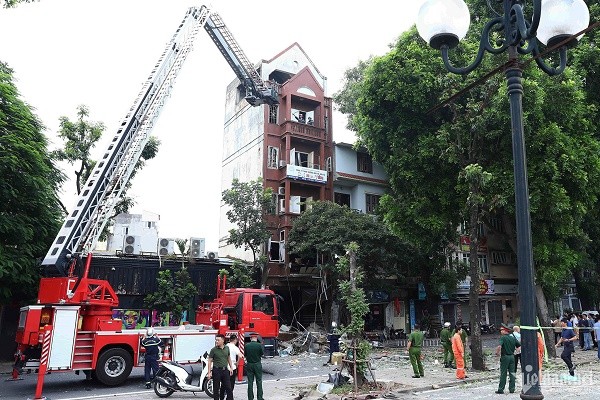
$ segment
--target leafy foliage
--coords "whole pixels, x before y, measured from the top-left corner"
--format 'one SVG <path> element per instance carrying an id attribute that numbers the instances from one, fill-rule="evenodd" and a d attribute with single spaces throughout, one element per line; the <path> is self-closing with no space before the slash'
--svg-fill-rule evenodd
<path id="1" fill-rule="evenodd" d="M 226 214 L 229 221 L 237 227 L 230 230 L 227 243 L 252 252 L 253 258 L 253 267 L 261 270 L 261 287 L 265 286 L 268 273 L 266 257 L 262 252 L 266 242 L 271 236 L 264 217 L 272 202 L 272 192 L 271 188 L 263 189 L 261 178 L 248 182 L 244 182 L 234 179 L 230 188 L 222 192 L 222 201 L 230 207 Z"/>
<path id="2" fill-rule="evenodd" d="M 192 282 L 189 273 L 186 268 L 182 268 L 175 272 L 168 270 L 159 271 L 157 280 L 158 286 L 157 290 L 153 293 L 149 294 L 145 297 L 145 302 L 148 307 L 163 312 L 171 312 L 177 316 L 181 316 L 183 311 L 187 310 L 194 297 L 198 292 L 197 288 Z"/>
<path id="3" fill-rule="evenodd" d="M 496 216 L 505 222 L 507 242 L 516 250 L 514 227 L 514 196 L 510 116 L 506 85 L 501 74 L 494 75 L 437 111 L 428 112 L 474 80 L 505 62 L 504 55 L 486 55 L 479 69 L 465 77 L 448 74 L 439 55 L 421 40 L 414 29 L 401 36 L 393 49 L 385 56 L 372 59 L 354 88 L 355 98 L 335 96 L 334 100 L 348 102 L 344 108 L 353 112 L 351 126 L 356 127 L 358 136 L 375 159 L 383 164 L 390 177 L 391 194 L 385 197 L 380 206 L 386 222 L 399 237 L 423 251 L 429 249 L 437 255 L 449 243 L 455 242 L 455 229 L 461 221 L 470 220 L 471 212 L 476 206 L 477 221 L 490 227 L 489 219 Z M 581 262 L 582 244 L 589 242 L 582 223 L 598 202 L 600 170 L 597 105 L 598 91 L 593 94 L 588 88 L 597 88 L 598 55 L 596 47 L 582 44 L 573 54 L 573 60 L 583 51 L 587 60 L 597 62 L 591 67 L 572 60 L 573 66 L 557 77 L 547 76 L 532 63 L 525 65 L 523 103 L 533 241 L 537 280 L 548 294 L 557 294 L 559 286 Z M 486 22 L 489 15 L 484 2 L 468 1 L 474 22 L 466 40 L 450 55 L 454 65 L 468 65 L 479 44 L 481 25 Z M 465 179 L 472 171 L 485 179 L 485 185 L 473 186 L 473 179 Z"/>
<path id="4" fill-rule="evenodd" d="M 31 3 L 37 0 L 0 0 L 0 6 L 5 8 L 9 8 L 14 7 L 20 3 Z"/>
<path id="5" fill-rule="evenodd" d="M 104 124 L 100 122 L 89 122 L 85 119 L 89 116 L 89 109 L 84 105 L 77 106 L 77 120 L 73 122 L 65 116 L 60 116 L 60 127 L 58 136 L 65 141 L 64 148 L 55 151 L 53 155 L 57 160 L 66 161 L 72 165 L 79 162 L 79 167 L 75 170 L 77 195 L 81 193 L 81 188 L 85 183 L 96 162 L 90 159 L 90 152 L 100 138 L 104 129 Z"/>
<path id="6" fill-rule="evenodd" d="M 230 288 L 251 288 L 254 284 L 254 280 L 252 276 L 253 268 L 246 265 L 239 260 L 235 260 L 232 265 L 229 269 L 222 269 L 218 271 L 221 276 L 227 276 L 227 286 Z"/>
<path id="7" fill-rule="evenodd" d="M 61 224 L 60 208 L 57 191 L 65 178 L 54 165 L 47 149 L 47 140 L 43 134 L 43 126 L 31 109 L 20 97 L 12 77 L 13 71 L 5 64 L 0 62 L 0 200 L 0 288 L 0 303 L 5 304 L 11 301 L 27 301 L 34 297 L 40 275 L 38 267 L 40 260 L 45 254 Z"/>

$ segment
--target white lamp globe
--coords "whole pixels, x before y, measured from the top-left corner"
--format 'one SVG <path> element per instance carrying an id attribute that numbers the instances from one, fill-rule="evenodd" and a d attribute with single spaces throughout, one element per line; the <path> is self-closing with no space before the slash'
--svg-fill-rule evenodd
<path id="1" fill-rule="evenodd" d="M 541 7 L 540 23 L 537 32 L 537 37 L 539 41 L 546 45 L 551 46 L 588 27 L 590 18 L 588 7 L 583 0 L 542 0 Z M 581 35 L 576 39 L 578 40 L 584 35 Z"/>
<path id="2" fill-rule="evenodd" d="M 438 49 L 445 45 L 451 48 L 455 47 L 461 39 L 463 39 L 469 29 L 470 21 L 470 16 L 468 8 L 463 0 L 427 0 L 420 8 L 417 19 L 417 29 L 420 36 L 432 47 Z"/>

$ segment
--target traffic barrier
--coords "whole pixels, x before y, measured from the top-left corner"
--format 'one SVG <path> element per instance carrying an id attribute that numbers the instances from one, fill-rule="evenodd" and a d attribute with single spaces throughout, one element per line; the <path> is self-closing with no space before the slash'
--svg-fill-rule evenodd
<path id="1" fill-rule="evenodd" d="M 240 352 L 241 352 L 242 356 L 244 356 L 245 352 L 244 351 L 245 341 L 244 332 L 243 328 L 238 331 L 238 340 Z M 242 382 L 243 380 L 244 364 L 244 357 L 243 357 L 239 360 L 239 362 L 237 370 L 237 378 L 238 382 Z"/>
<path id="2" fill-rule="evenodd" d="M 162 360 L 163 361 L 169 361 L 171 360 L 170 349 L 170 345 L 167 344 L 163 353 Z"/>

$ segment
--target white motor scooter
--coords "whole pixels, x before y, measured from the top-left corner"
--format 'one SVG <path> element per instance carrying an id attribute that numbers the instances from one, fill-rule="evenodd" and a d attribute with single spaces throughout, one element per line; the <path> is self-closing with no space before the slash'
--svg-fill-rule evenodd
<path id="1" fill-rule="evenodd" d="M 180 391 L 196 393 L 204 391 L 211 399 L 214 393 L 212 379 L 207 379 L 208 370 L 207 365 L 208 354 L 206 351 L 200 359 L 200 365 L 183 365 L 170 361 L 162 361 L 153 381 L 154 389 L 156 395 L 162 398 L 168 397 L 176 391 Z M 198 377 L 197 385 L 192 384 L 195 377 Z"/>

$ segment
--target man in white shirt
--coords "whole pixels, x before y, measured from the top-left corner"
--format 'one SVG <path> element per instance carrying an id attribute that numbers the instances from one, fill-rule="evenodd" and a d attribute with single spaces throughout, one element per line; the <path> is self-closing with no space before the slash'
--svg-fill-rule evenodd
<path id="1" fill-rule="evenodd" d="M 232 334 L 229 339 L 229 343 L 227 345 L 229 348 L 229 356 L 231 360 L 231 364 L 234 368 L 233 372 L 230 376 L 231 387 L 233 392 L 235 381 L 237 378 L 237 367 L 239 359 L 241 358 L 245 359 L 238 347 L 238 338 L 236 334 Z M 223 390 L 220 394 L 220 400 L 224 400 L 225 394 Z"/>

